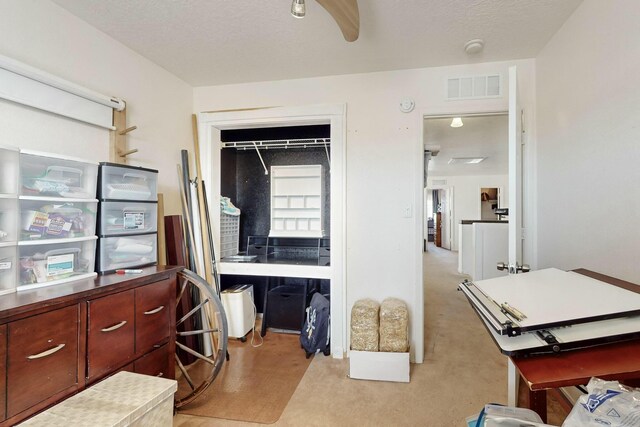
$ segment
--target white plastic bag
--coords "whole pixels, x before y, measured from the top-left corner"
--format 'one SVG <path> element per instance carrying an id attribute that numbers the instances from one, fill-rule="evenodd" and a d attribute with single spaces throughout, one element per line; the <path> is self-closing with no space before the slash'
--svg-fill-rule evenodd
<path id="1" fill-rule="evenodd" d="M 476 416 L 466 417 L 466 423 L 467 427 L 474 427 L 478 426 L 487 427 L 554 427 L 543 423 L 539 415 L 533 411 L 529 409 L 513 407 L 508 407 L 497 404 L 486 404 L 481 413 Z"/>
<path id="2" fill-rule="evenodd" d="M 589 382 L 587 386 L 588 393 L 580 397 L 561 427 L 584 427 L 593 426 L 600 427 L 604 426 L 617 427 L 640 427 L 640 390 L 624 386 L 615 381 L 605 381 L 594 377 Z"/>

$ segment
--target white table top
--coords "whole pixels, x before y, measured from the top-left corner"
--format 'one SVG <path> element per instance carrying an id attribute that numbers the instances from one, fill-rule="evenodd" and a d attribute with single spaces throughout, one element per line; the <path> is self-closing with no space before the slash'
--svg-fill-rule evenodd
<path id="1" fill-rule="evenodd" d="M 526 319 L 517 322 L 522 328 L 533 328 L 537 325 L 553 323 L 568 323 L 582 319 L 606 316 L 640 310 L 640 294 L 576 273 L 550 268 L 524 274 L 512 275 L 474 282 L 475 286 L 498 304 L 506 303 L 526 315 Z"/>
<path id="2" fill-rule="evenodd" d="M 305 265 L 283 264 L 255 263 L 219 262 L 218 265 L 219 274 L 258 276 L 279 277 L 291 277 L 321 279 L 331 279 L 331 266 Z"/>

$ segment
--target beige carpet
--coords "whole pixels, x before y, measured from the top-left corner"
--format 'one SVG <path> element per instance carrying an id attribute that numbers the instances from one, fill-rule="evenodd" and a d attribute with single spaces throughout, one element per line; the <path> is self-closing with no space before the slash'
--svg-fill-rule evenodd
<path id="1" fill-rule="evenodd" d="M 278 426 L 426 426 L 430 427 L 463 426 L 466 417 L 475 413 L 488 402 L 506 403 L 506 358 L 502 356 L 464 297 L 456 288 L 463 277 L 457 274 L 457 254 L 431 246 L 425 258 L 425 363 L 411 366 L 411 382 L 407 384 L 354 380 L 348 378 L 348 361 L 316 356 L 305 374 L 279 420 L 274 424 Z M 174 418 L 174 427 L 219 426 L 250 426 L 254 424 L 179 415 Z M 550 424 L 560 425 L 566 414 L 550 412 L 549 419 Z M 261 397 L 256 394 L 254 400 L 259 401 Z"/>
<path id="2" fill-rule="evenodd" d="M 214 383 L 197 399 L 180 410 L 180 414 L 185 414 L 267 424 L 272 424 L 279 419 L 310 363 L 312 359 L 306 359 L 304 351 L 300 348 L 298 335 L 284 334 L 268 332 L 261 347 L 253 348 L 249 342 L 242 343 L 233 339 L 229 341 L 230 361 L 225 363 Z"/>

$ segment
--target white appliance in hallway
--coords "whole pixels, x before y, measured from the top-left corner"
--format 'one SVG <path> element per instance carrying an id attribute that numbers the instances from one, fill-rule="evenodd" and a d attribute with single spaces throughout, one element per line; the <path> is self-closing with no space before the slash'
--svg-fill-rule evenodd
<path id="1" fill-rule="evenodd" d="M 221 292 L 221 299 L 226 315 L 228 326 L 228 336 L 231 338 L 244 338 L 247 333 L 252 330 L 255 319 L 255 308 L 253 296 L 253 285 L 241 284 L 227 289 Z"/>

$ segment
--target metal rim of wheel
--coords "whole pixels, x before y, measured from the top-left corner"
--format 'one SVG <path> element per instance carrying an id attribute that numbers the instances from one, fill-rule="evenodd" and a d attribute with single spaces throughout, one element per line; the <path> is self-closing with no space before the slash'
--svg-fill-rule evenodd
<path id="1" fill-rule="evenodd" d="M 178 282 L 179 288 L 175 306 L 178 307 L 184 298 L 191 298 L 189 311 L 176 320 L 176 348 L 175 359 L 177 368 L 176 375 L 178 386 L 174 401 L 176 410 L 183 407 L 197 398 L 212 384 L 223 365 L 227 352 L 228 327 L 225 312 L 219 297 L 205 280 L 191 271 L 185 269 L 178 273 Z M 184 358 L 192 361 L 187 364 L 183 363 Z"/>

